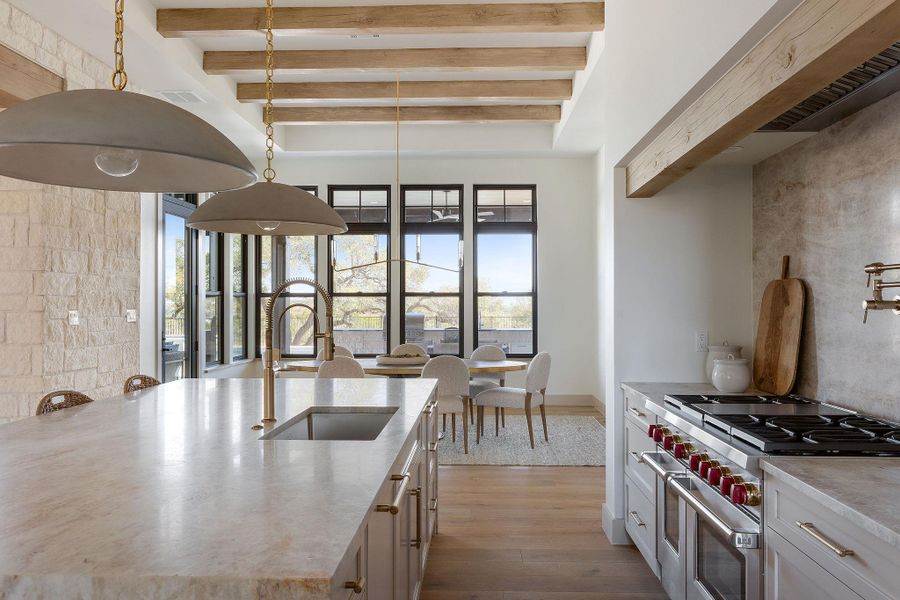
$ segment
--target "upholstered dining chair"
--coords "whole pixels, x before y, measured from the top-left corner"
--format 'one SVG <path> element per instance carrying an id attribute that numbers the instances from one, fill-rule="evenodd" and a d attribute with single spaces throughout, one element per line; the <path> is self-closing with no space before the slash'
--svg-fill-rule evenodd
<path id="1" fill-rule="evenodd" d="M 462 413 L 464 453 L 468 454 L 469 396 L 469 370 L 464 361 L 456 356 L 445 355 L 430 359 L 424 367 L 422 373 L 422 378 L 433 378 L 438 380 L 438 413 L 444 415 L 451 414 L 452 441 L 456 443 L 456 413 Z"/>
<path id="2" fill-rule="evenodd" d="M 82 393 L 70 390 L 60 390 L 49 393 L 42 398 L 37 406 L 36 415 L 38 416 L 50 413 L 67 408 L 73 407 L 93 402 L 93 399 Z"/>
<path id="3" fill-rule="evenodd" d="M 470 398 L 474 399 L 479 393 L 486 390 L 505 386 L 505 376 L 501 373 L 496 375 L 486 374 L 481 374 L 477 377 L 473 377 L 470 382 Z M 476 361 L 505 361 L 507 357 L 505 352 L 499 346 L 493 345 L 482 345 L 475 349 L 471 355 L 471 360 Z M 502 426 L 505 427 L 505 407 L 499 409 Z M 474 404 L 470 407 L 473 420 L 475 415 Z"/>
<path id="4" fill-rule="evenodd" d="M 525 388 L 498 387 L 481 392 L 474 400 L 478 412 L 476 427 L 476 443 L 480 442 L 480 437 L 483 433 L 484 419 L 484 407 L 489 406 L 495 407 L 495 435 L 499 435 L 499 429 L 496 424 L 498 408 L 517 408 L 524 407 L 528 428 L 531 448 L 534 449 L 534 436 L 532 422 L 532 406 L 537 404 L 540 410 L 545 440 L 549 442 L 545 408 L 545 394 L 549 379 L 551 364 L 551 356 L 545 352 L 541 352 L 532 359 L 527 370 Z"/>
<path id="5" fill-rule="evenodd" d="M 335 345 L 334 352 L 334 356 L 337 357 L 339 356 L 354 359 L 355 357 L 353 352 L 349 349 L 343 346 Z M 316 356 L 316 360 L 324 360 L 324 347 L 318 351 Z"/>
<path id="6" fill-rule="evenodd" d="M 353 358 L 342 356 L 335 356 L 334 360 L 324 362 L 319 366 L 316 377 L 322 379 L 349 378 L 365 378 L 365 372 L 361 364 Z"/>
<path id="7" fill-rule="evenodd" d="M 395 347 L 391 352 L 392 355 L 409 354 L 416 354 L 424 356 L 428 356 L 427 350 L 421 345 L 417 343 L 403 343 Z"/>
<path id="8" fill-rule="evenodd" d="M 123 393 L 129 393 L 149 388 L 160 385 L 162 383 L 152 376 L 140 374 L 136 374 L 125 380 Z"/>

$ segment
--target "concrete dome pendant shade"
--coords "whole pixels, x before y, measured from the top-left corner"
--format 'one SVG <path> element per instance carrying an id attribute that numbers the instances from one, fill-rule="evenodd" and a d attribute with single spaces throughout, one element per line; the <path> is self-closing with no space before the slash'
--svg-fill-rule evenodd
<path id="1" fill-rule="evenodd" d="M 245 155 L 217 129 L 193 114 L 164 101 L 141 94 L 114 90 L 87 89 L 61 92 L 37 97 L 0 112 L 0 175 L 47 184 L 112 191 L 198 193 L 243 188 L 258 181 L 257 172 Z"/>
<path id="2" fill-rule="evenodd" d="M 342 234 L 348 230 L 345 222 L 333 208 L 316 196 L 289 185 L 264 181 L 247 188 L 217 194 L 201 204 L 188 219 L 187 226 L 196 229 L 218 232 L 254 235 L 278 235 L 293 236 Z"/>

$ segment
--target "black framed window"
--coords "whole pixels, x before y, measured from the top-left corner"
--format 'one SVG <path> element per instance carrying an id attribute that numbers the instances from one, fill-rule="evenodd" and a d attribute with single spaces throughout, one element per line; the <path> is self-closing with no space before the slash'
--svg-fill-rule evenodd
<path id="1" fill-rule="evenodd" d="M 536 185 L 475 185 L 474 190 L 475 307 L 475 346 L 490 344 L 500 346 L 511 357 L 531 357 L 537 352 L 537 258 Z"/>
<path id="2" fill-rule="evenodd" d="M 247 235 L 233 235 L 231 241 L 232 277 L 232 360 L 240 360 L 248 358 L 247 321 L 248 306 L 247 301 Z"/>
<path id="3" fill-rule="evenodd" d="M 317 251 L 316 236 L 257 236 L 257 300 L 258 312 L 257 345 L 261 356 L 263 344 L 265 309 L 274 286 L 287 279 L 300 277 L 317 280 Z M 281 328 L 274 332 L 276 347 L 280 343 L 282 357 L 310 357 L 316 355 L 315 324 L 313 313 L 318 306 L 314 288 L 303 285 L 289 287 L 282 295 L 272 317 L 277 320 L 285 308 L 294 304 L 306 306 L 293 306 L 281 321 Z M 318 196 L 318 186 L 295 186 L 300 189 Z"/>
<path id="4" fill-rule="evenodd" d="M 403 185 L 401 189 L 401 254 L 404 259 L 432 265 L 428 266 L 401 262 L 401 306 L 403 311 L 402 342 L 419 343 L 432 355 L 447 354 L 462 356 L 463 300 L 463 283 L 461 269 L 463 229 L 462 210 L 463 185 L 424 186 L 420 185 Z"/>
<path id="5" fill-rule="evenodd" d="M 334 302 L 334 325 L 335 343 L 348 348 L 358 356 L 370 356 L 387 352 L 390 327 L 389 309 L 390 305 L 390 270 L 388 260 L 390 244 L 390 205 L 391 187 L 384 185 L 333 185 L 328 188 L 329 202 L 348 224 L 347 233 L 329 238 L 329 268 L 328 287 Z"/>
<path id="6" fill-rule="evenodd" d="M 224 355 L 223 342 L 224 325 L 223 316 L 223 268 L 224 234 L 211 232 L 203 232 L 202 236 L 203 246 L 205 291 L 204 296 L 205 317 L 204 322 L 205 348 L 205 364 L 209 366 L 222 364 Z"/>

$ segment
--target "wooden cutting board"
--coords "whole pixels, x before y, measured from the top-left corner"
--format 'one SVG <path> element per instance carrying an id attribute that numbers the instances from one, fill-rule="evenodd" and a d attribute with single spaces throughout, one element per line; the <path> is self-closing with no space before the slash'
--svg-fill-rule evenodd
<path id="1" fill-rule="evenodd" d="M 796 378 L 805 302 L 805 287 L 800 279 L 788 277 L 789 257 L 785 255 L 782 266 L 782 278 L 770 282 L 764 290 L 758 322 L 753 367 L 753 382 L 756 389 L 778 395 L 790 393 L 794 386 Z"/>

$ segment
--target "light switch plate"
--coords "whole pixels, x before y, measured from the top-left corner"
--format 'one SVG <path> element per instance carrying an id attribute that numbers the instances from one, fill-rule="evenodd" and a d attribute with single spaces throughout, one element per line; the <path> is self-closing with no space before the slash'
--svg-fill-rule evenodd
<path id="1" fill-rule="evenodd" d="M 74 326 L 79 326 L 80 322 L 79 314 L 77 310 L 69 310 L 68 313 L 68 321 L 69 325 Z"/>
<path id="2" fill-rule="evenodd" d="M 135 323 L 137 320 L 137 311 L 134 309 L 127 309 L 126 312 L 126 322 L 131 323 Z"/>

